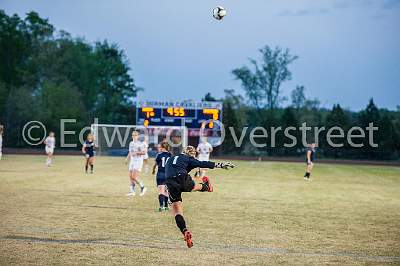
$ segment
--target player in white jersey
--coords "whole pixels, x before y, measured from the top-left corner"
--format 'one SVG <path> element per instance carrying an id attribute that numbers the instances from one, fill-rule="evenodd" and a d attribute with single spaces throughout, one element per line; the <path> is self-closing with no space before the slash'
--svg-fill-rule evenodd
<path id="1" fill-rule="evenodd" d="M 140 196 L 142 196 L 146 193 L 147 189 L 144 185 L 139 179 L 138 176 L 142 169 L 143 165 L 143 158 L 147 151 L 146 145 L 141 141 L 139 139 L 139 131 L 132 131 L 132 140 L 129 145 L 129 151 L 128 155 L 126 159 L 126 164 L 130 158 L 129 166 L 130 188 L 130 192 L 126 196 L 135 196 L 135 185 L 137 184 L 141 187 L 141 191 Z"/>
<path id="2" fill-rule="evenodd" d="M 4 126 L 2 125 L 0 125 L 0 161 L 2 158 L 2 146 L 3 138 L 2 138 L 4 130 Z"/>
<path id="3" fill-rule="evenodd" d="M 209 161 L 210 159 L 210 155 L 213 150 L 213 148 L 211 144 L 207 141 L 207 137 L 202 137 L 200 142 L 196 150 L 198 154 L 198 160 L 201 161 Z M 205 175 L 205 169 L 200 169 L 200 177 L 206 176 Z"/>
<path id="4" fill-rule="evenodd" d="M 50 167 L 52 163 L 52 158 L 54 153 L 55 143 L 55 136 L 54 132 L 49 132 L 49 136 L 46 138 L 44 142 L 45 146 L 45 151 L 47 155 L 46 162 L 46 166 Z"/>

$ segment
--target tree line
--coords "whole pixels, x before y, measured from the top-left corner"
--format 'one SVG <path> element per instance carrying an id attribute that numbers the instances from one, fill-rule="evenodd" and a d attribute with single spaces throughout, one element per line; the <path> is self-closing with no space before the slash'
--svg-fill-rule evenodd
<path id="1" fill-rule="evenodd" d="M 281 88 L 283 83 L 291 79 L 292 75 L 289 67 L 298 57 L 290 54 L 289 50 L 278 47 L 274 48 L 267 46 L 259 50 L 261 56 L 259 60 L 250 59 L 250 66 L 245 66 L 233 70 L 232 74 L 241 84 L 245 97 L 238 94 L 233 90 L 225 90 L 225 96 L 222 100 L 224 104 L 223 124 L 227 127 L 233 127 L 238 137 L 243 127 L 253 128 L 261 126 L 267 129 L 273 127 L 294 127 L 299 128 L 304 122 L 308 126 L 321 128 L 325 127 L 326 131 L 337 126 L 342 128 L 345 136 L 352 127 L 367 128 L 371 122 L 378 129 L 374 134 L 374 142 L 378 147 L 371 146 L 368 137 L 359 140 L 356 144 L 363 147 L 354 147 L 345 141 L 343 147 L 332 147 L 327 141 L 326 134 L 321 134 L 318 143 L 319 154 L 324 157 L 337 158 L 387 160 L 400 159 L 400 106 L 394 111 L 377 107 L 371 98 L 365 109 L 358 112 L 343 109 L 339 104 L 335 104 L 332 109 L 322 108 L 319 99 L 306 97 L 305 87 L 301 85 L 296 86 L 292 91 L 289 99 L 283 96 Z M 295 156 L 303 153 L 304 147 L 298 131 L 294 135 L 298 141 L 296 146 L 289 148 L 283 146 L 287 139 L 282 132 L 276 136 L 276 147 L 256 148 L 247 141 L 239 147 L 235 147 L 232 135 L 227 134 L 223 147 L 224 153 L 263 156 Z M 313 132 L 307 136 L 307 143 L 316 141 Z M 216 100 L 211 95 L 207 94 L 204 100 Z"/>
<path id="2" fill-rule="evenodd" d="M 50 129 L 59 132 L 60 118 L 76 118 L 76 123 L 69 126 L 68 130 L 79 130 L 92 123 L 94 118 L 98 117 L 100 123 L 124 124 L 132 124 L 135 119 L 134 100 L 141 88 L 137 87 L 131 75 L 132 71 L 123 50 L 116 44 L 105 40 L 91 43 L 82 38 L 74 38 L 67 32 L 57 29 L 46 19 L 42 18 L 35 12 L 28 12 L 24 19 L 16 15 L 8 15 L 0 9 L 0 123 L 5 126 L 4 145 L 10 147 L 23 147 L 27 145 L 22 138 L 21 131 L 26 122 L 33 120 L 40 120 Z M 282 94 L 282 85 L 293 77 L 289 67 L 299 57 L 290 53 L 289 49 L 275 48 L 266 46 L 259 50 L 261 56 L 258 60 L 250 59 L 249 65 L 234 69 L 231 73 L 241 85 L 242 93 L 227 89 L 222 99 L 224 107 L 223 122 L 226 127 L 233 127 L 238 137 L 243 127 L 298 127 L 305 121 L 307 125 L 330 128 L 338 125 L 347 131 L 354 126 L 366 127 L 371 122 L 380 128 L 375 137 L 378 148 L 365 145 L 361 148 L 354 148 L 347 145 L 340 148 L 333 148 L 326 144 L 326 139 L 321 138 L 319 149 L 322 156 L 338 158 L 399 159 L 400 153 L 400 108 L 394 111 L 378 108 L 371 99 L 364 110 L 357 112 L 343 109 L 339 104 L 335 104 L 332 109 L 322 108 L 319 99 L 306 97 L 306 88 L 300 85 L 294 88 L 289 98 Z M 246 141 L 239 147 L 235 147 L 234 140 L 228 133 L 221 150 L 227 154 L 278 156 L 294 156 L 302 153 L 304 147 L 300 141 L 293 148 L 284 148 L 281 144 L 285 142 L 285 136 L 277 134 L 276 147 L 254 148 Z M 208 93 L 203 100 L 218 100 Z M 77 136 L 70 136 L 67 142 L 77 142 Z"/>
<path id="3" fill-rule="evenodd" d="M 22 138 L 21 133 L 24 123 L 33 120 L 38 120 L 42 122 L 50 129 L 59 132 L 61 118 L 76 118 L 76 123 L 71 125 L 70 130 L 78 130 L 92 123 L 94 117 L 98 117 L 101 123 L 131 123 L 134 116 L 132 105 L 133 100 L 140 88 L 136 87 L 133 79 L 130 74 L 129 63 L 123 51 L 117 45 L 106 40 L 93 43 L 88 42 L 82 38 L 74 38 L 68 33 L 64 31 L 57 31 L 54 26 L 49 23 L 48 19 L 41 18 L 36 12 L 29 12 L 23 20 L 17 15 L 8 15 L 0 9 L 0 123 L 5 126 L 4 146 L 19 147 L 27 145 Z"/>

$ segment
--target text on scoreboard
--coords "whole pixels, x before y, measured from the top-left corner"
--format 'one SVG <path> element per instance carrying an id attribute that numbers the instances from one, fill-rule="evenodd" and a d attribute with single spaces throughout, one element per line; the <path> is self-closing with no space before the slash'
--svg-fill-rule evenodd
<path id="1" fill-rule="evenodd" d="M 222 102 L 199 102 L 185 101 L 181 102 L 167 101 L 138 101 L 136 104 L 136 125 L 153 126 L 180 126 L 184 125 L 188 128 L 200 128 L 203 122 L 211 120 L 222 122 Z M 207 128 L 213 128 L 215 123 L 210 122 L 207 126 Z"/>

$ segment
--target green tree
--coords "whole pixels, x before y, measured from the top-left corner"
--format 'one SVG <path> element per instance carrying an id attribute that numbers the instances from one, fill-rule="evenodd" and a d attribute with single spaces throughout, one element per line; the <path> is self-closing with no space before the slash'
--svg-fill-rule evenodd
<path id="1" fill-rule="evenodd" d="M 345 137 L 350 127 L 350 121 L 348 115 L 344 111 L 339 104 L 336 105 L 334 105 L 331 111 L 327 116 L 325 122 L 326 132 L 328 132 L 331 128 L 336 127 L 340 127 L 344 132 Z M 323 150 L 325 155 L 329 156 L 333 156 L 335 158 L 341 158 L 343 154 L 345 149 L 348 148 L 346 138 L 338 139 L 332 140 L 333 143 L 343 143 L 343 147 L 331 147 L 325 138 L 326 134 L 323 134 L 324 137 L 321 140 L 321 147 Z M 334 133 L 337 134 L 336 130 Z"/>
<path id="2" fill-rule="evenodd" d="M 244 107 L 242 103 L 243 100 L 241 96 L 235 94 L 233 90 L 225 90 L 225 97 L 223 100 L 223 119 L 222 121 L 225 128 L 226 137 L 222 146 L 224 153 L 232 154 L 233 153 L 240 153 L 243 149 L 244 145 L 239 146 L 241 147 L 236 147 L 233 137 L 229 128 L 231 127 L 234 131 L 237 138 L 239 139 L 242 133 L 244 117 L 242 111 Z"/>
<path id="3" fill-rule="evenodd" d="M 291 107 L 286 107 L 288 108 L 285 108 L 281 117 L 281 123 L 283 132 L 286 128 L 293 127 L 297 129 L 295 130 L 291 130 L 287 132 L 289 133 L 296 138 L 296 145 L 293 147 L 285 147 L 281 149 L 283 149 L 283 153 L 281 153 L 285 156 L 290 156 L 297 155 L 298 151 L 298 150 L 302 148 L 302 142 L 300 132 L 297 130 L 299 125 L 299 122 L 296 116 L 295 110 Z M 281 146 L 282 148 L 285 143 L 290 144 L 292 143 L 292 140 L 284 135 L 284 133 L 282 133 L 282 140 L 280 144 L 280 148 Z"/>
<path id="4" fill-rule="evenodd" d="M 306 103 L 305 91 L 305 87 L 303 86 L 296 86 L 296 88 L 292 91 L 291 96 L 292 105 L 294 108 L 299 109 L 304 107 Z"/>
<path id="5" fill-rule="evenodd" d="M 217 100 L 216 98 L 212 96 L 210 92 L 205 93 L 207 94 L 202 98 L 202 101 L 211 101 L 209 102 L 217 101 Z"/>
<path id="6" fill-rule="evenodd" d="M 374 142 L 379 145 L 380 139 L 380 130 L 381 132 L 380 126 L 381 116 L 379 110 L 375 104 L 373 99 L 371 98 L 365 110 L 360 112 L 358 121 L 356 122 L 364 129 L 369 126 L 370 123 L 373 123 L 373 126 L 378 127 L 378 134 L 375 130 L 374 135 Z M 379 151 L 376 147 L 372 147 L 369 142 L 369 138 L 364 138 L 364 145 L 362 149 L 359 149 L 360 153 L 363 158 L 376 159 L 380 158 Z"/>
<path id="7" fill-rule="evenodd" d="M 259 50 L 262 55 L 260 62 L 250 58 L 250 62 L 253 67 L 253 70 L 246 66 L 233 70 L 232 72 L 236 79 L 241 81 L 243 89 L 244 89 L 249 100 L 257 109 L 264 107 L 271 109 L 278 107 L 279 105 L 284 99 L 281 95 L 281 85 L 286 81 L 291 80 L 292 74 L 288 67 L 294 61 L 299 57 L 290 54 L 289 49 L 284 50 L 278 46 L 274 49 L 268 46 L 266 46 Z"/>
<path id="8" fill-rule="evenodd" d="M 381 119 L 380 121 L 380 125 L 378 133 L 379 138 L 378 149 L 378 153 L 380 158 L 383 159 L 394 159 L 398 158 L 398 153 L 397 155 L 396 148 L 397 140 L 399 137 L 392 121 L 393 118 L 389 115 L 388 114 L 384 114 Z"/>
<path id="9" fill-rule="evenodd" d="M 4 11 L 0 10 L 0 120 L 5 123 L 8 146 L 23 145 L 18 137 L 22 129 L 23 124 L 30 120 L 44 120 L 50 128 L 57 129 L 60 118 L 76 118 L 81 126 L 91 124 L 94 117 L 99 117 L 101 122 L 112 123 L 132 123 L 134 117 L 133 99 L 140 88 L 135 86 L 134 81 L 130 75 L 131 69 L 124 53 L 116 44 L 111 44 L 106 41 L 100 42 L 93 45 L 80 38 L 72 38 L 70 34 L 64 31 L 56 32 L 54 26 L 34 12 L 29 12 L 23 20 L 16 15 L 8 16 Z"/>
<path id="10" fill-rule="evenodd" d="M 138 90 L 135 86 L 133 78 L 129 74 L 130 69 L 125 55 L 122 50 L 118 49 L 117 45 L 106 42 L 96 43 L 94 51 L 98 70 L 97 83 L 99 90 L 97 91 L 95 104 L 98 106 L 97 113 L 102 122 L 113 123 L 118 122 L 119 118 L 117 114 L 120 107 L 128 108 L 133 106 L 133 99 L 136 95 Z"/>

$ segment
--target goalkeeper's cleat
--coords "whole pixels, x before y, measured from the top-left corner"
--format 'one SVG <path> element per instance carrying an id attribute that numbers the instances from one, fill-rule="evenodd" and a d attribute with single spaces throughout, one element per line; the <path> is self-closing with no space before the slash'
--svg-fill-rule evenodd
<path id="1" fill-rule="evenodd" d="M 202 179 L 203 189 L 206 185 L 206 187 L 203 191 L 213 192 L 213 187 L 208 177 L 206 176 L 205 175 Z"/>
<path id="2" fill-rule="evenodd" d="M 192 235 L 190 231 L 186 230 L 183 234 L 184 235 L 184 239 L 186 242 L 188 248 L 191 248 L 193 246 Z"/>

